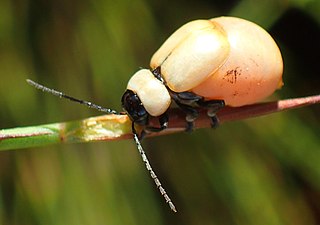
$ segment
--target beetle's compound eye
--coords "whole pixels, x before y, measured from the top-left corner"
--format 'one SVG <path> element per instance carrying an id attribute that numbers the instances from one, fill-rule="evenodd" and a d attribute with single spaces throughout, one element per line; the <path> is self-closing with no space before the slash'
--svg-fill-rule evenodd
<path id="1" fill-rule="evenodd" d="M 139 124 L 146 122 L 147 116 L 148 118 L 148 113 L 144 107 L 142 103 L 137 94 L 130 90 L 126 90 L 122 97 L 122 106 L 123 108 L 127 113 L 131 120 L 137 123 L 141 123 Z"/>

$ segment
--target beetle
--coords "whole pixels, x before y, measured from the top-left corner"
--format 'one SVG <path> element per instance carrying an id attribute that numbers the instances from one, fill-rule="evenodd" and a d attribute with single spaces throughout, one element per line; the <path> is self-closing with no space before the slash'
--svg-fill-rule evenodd
<path id="1" fill-rule="evenodd" d="M 208 108 L 208 116 L 212 118 L 212 126 L 217 126 L 218 121 L 215 113 L 225 105 L 240 106 L 256 102 L 270 95 L 278 88 L 282 86 L 282 78 L 283 64 L 280 51 L 275 42 L 267 32 L 257 25 L 246 20 L 232 17 L 220 17 L 208 20 L 197 20 L 187 23 L 172 34 L 152 57 L 150 64 L 151 70 L 143 69 L 134 74 L 128 83 L 127 89 L 122 98 L 122 106 L 134 123 L 147 126 L 149 116 L 159 117 L 160 128 L 146 126 L 145 131 L 156 132 L 165 129 L 168 123 L 166 112 L 170 105 L 172 100 L 186 113 L 187 131 L 192 130 L 193 123 L 199 114 L 194 106 L 204 107 Z"/>
<path id="2" fill-rule="evenodd" d="M 198 108 L 206 108 L 208 115 L 211 119 L 213 128 L 218 125 L 217 112 L 226 105 L 237 107 L 254 103 L 271 95 L 274 91 L 282 86 L 283 61 L 279 48 L 271 36 L 261 27 L 249 21 L 233 17 L 220 17 L 207 20 L 203 19 L 189 22 L 174 32 L 152 56 L 150 64 L 151 69 L 141 69 L 132 76 L 127 85 L 127 89 L 123 95 L 121 101 L 123 109 L 132 121 L 132 131 L 134 140 L 141 155 L 146 167 L 161 193 L 172 210 L 176 213 L 176 209 L 153 170 L 140 143 L 141 139 L 149 133 L 162 131 L 168 127 L 169 120 L 167 112 L 173 102 L 186 113 L 186 131 L 191 131 L 195 120 L 199 114 Z M 87 101 L 77 99 L 55 90 L 48 88 L 28 79 L 27 82 L 37 88 L 50 93 L 88 106 L 109 114 L 122 114 L 114 110 L 105 108 Z M 159 121 L 159 127 L 149 126 L 149 117 L 156 117 Z M 134 124 L 143 126 L 142 132 L 138 135 Z"/>

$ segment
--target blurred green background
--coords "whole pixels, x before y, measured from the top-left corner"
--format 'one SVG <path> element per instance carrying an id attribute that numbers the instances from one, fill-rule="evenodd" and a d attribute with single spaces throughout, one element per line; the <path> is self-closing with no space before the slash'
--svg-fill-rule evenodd
<path id="1" fill-rule="evenodd" d="M 178 214 L 172 213 L 156 189 L 143 164 L 132 140 L 104 143 L 58 145 L 39 148 L 0 152 L 0 224 L 8 225 L 19 224 L 66 224 L 70 225 L 131 224 L 242 224 L 286 224 L 305 225 L 320 224 L 320 106 L 312 106 L 305 108 L 239 122 L 227 123 L 215 130 L 205 129 L 188 134 L 184 133 L 144 140 L 143 144 L 154 168 L 178 209 Z M 148 67 L 150 56 L 172 32 L 188 21 L 195 19 L 231 15 L 249 19 L 268 29 L 281 48 L 285 62 L 284 87 L 274 95 L 274 99 L 306 96 L 320 93 L 319 59 L 320 45 L 320 0 L 276 0 L 190 1 L 122 0 L 118 1 L 68 0 L 0 0 L 0 128 L 18 127 L 80 119 L 100 114 L 95 111 L 38 91 L 26 84 L 25 79 L 29 78 L 72 95 L 108 107 L 120 110 L 120 99 L 130 76 L 141 67 Z"/>

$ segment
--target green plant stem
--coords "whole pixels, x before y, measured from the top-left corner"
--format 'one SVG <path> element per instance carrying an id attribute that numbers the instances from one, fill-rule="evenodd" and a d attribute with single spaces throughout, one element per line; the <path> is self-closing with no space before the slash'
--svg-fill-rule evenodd
<path id="1" fill-rule="evenodd" d="M 76 121 L 49 124 L 27 127 L 6 129 L 0 130 L 0 150 L 9 150 L 26 148 L 61 143 L 75 143 L 99 141 L 105 141 L 118 140 L 132 138 L 131 129 L 131 120 L 125 115 L 104 115 Z M 217 113 L 219 119 L 221 124 L 230 121 L 246 119 L 291 109 L 320 103 L 320 95 L 306 97 L 282 100 L 273 102 L 261 103 L 240 107 L 226 107 Z M 168 129 L 158 133 L 154 133 L 149 136 L 162 135 L 185 130 L 185 115 L 178 109 L 171 109 L 169 112 L 170 120 Z M 210 127 L 210 119 L 206 116 L 206 111 L 201 109 L 199 117 L 195 123 L 195 128 L 201 128 Z M 157 126 L 158 122 L 155 117 L 149 122 L 153 125 Z"/>

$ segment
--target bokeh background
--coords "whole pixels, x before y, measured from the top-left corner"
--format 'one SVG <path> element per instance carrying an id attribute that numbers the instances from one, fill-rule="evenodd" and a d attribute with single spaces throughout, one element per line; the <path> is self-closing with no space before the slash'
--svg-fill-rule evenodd
<path id="1" fill-rule="evenodd" d="M 238 122 L 227 123 L 215 130 L 208 129 L 198 130 L 190 134 L 183 133 L 143 140 L 143 145 L 155 170 L 176 205 L 179 212 L 175 214 L 171 212 L 156 189 L 143 164 L 132 140 L 102 143 L 60 145 L 0 152 L 0 223 L 5 225 L 22 224 L 66 224 L 70 225 L 131 224 L 202 224 L 253 224 L 280 225 L 285 224 L 306 225 L 320 224 L 320 106 L 313 106 L 305 108 Z M 320 0 L 252 0 L 214 1 L 202 0 L 194 1 L 118 0 L 0 0 L 0 128 L 8 128 L 74 120 L 99 115 L 96 111 L 38 91 L 26 84 L 25 79 L 30 78 L 79 98 L 89 100 L 104 106 L 120 110 L 120 99 L 130 76 L 141 67 L 148 67 L 150 56 L 173 31 L 188 21 L 195 19 L 231 15 L 249 19 L 259 24 L 270 32 L 281 48 L 285 62 L 284 87 L 274 95 L 273 100 L 320 94 L 319 54 L 320 50 Z"/>

